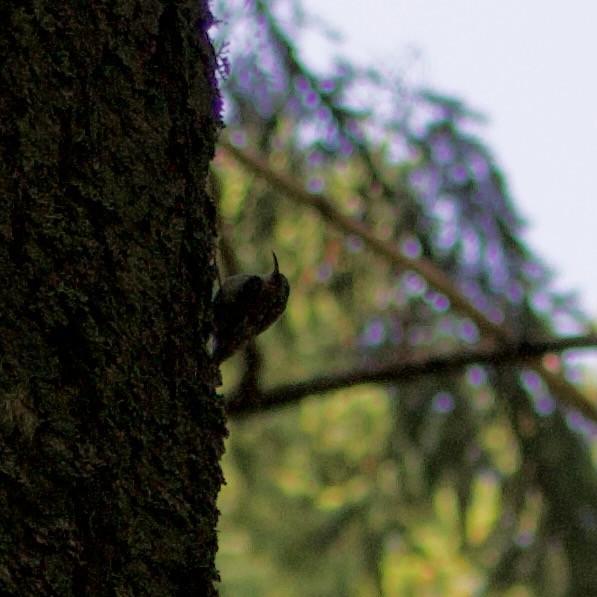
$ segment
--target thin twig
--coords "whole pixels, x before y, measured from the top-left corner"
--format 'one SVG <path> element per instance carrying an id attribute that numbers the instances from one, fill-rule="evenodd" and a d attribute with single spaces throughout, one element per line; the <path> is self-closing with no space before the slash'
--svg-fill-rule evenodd
<path id="1" fill-rule="evenodd" d="M 597 334 L 567 338 L 562 338 L 509 345 L 498 349 L 480 349 L 464 351 L 452 354 L 407 361 L 403 360 L 358 370 L 353 369 L 298 382 L 279 385 L 250 396 L 246 399 L 238 395 L 230 396 L 227 410 L 229 415 L 242 415 L 257 411 L 275 408 L 294 403 L 307 396 L 359 385 L 373 383 L 395 383 L 409 381 L 425 376 L 452 373 L 472 364 L 487 364 L 500 365 L 512 363 L 528 363 L 547 353 L 552 353 L 577 348 L 586 348 L 597 346 Z M 597 407 L 590 402 L 584 401 L 575 407 L 592 421 L 597 422 Z"/>

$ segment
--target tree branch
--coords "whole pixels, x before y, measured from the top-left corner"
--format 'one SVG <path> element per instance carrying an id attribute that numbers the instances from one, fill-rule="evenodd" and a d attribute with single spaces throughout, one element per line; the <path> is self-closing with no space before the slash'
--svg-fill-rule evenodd
<path id="1" fill-rule="evenodd" d="M 498 365 L 532 361 L 547 353 L 577 348 L 585 348 L 597 346 L 597 335 L 582 336 L 512 344 L 496 349 L 479 349 L 409 361 L 398 361 L 381 365 L 375 367 L 336 373 L 294 383 L 279 385 L 244 398 L 238 393 L 231 396 L 227 408 L 228 414 L 237 416 L 280 407 L 294 403 L 307 396 L 337 390 L 342 388 L 371 383 L 394 383 L 414 380 L 422 376 L 452 373 L 472 364 L 479 363 Z M 591 420 L 597 423 L 597 407 L 591 403 L 583 400 L 574 407 Z"/>
<path id="2" fill-rule="evenodd" d="M 414 271 L 424 278 L 433 287 L 446 295 L 455 309 L 471 318 L 486 337 L 496 339 L 502 346 L 509 347 L 517 342 L 516 334 L 504 324 L 498 324 L 492 321 L 483 313 L 474 307 L 447 275 L 428 260 L 419 258 L 411 258 L 403 254 L 395 242 L 380 239 L 363 224 L 340 213 L 334 205 L 333 199 L 324 194 L 312 194 L 289 178 L 271 169 L 266 162 L 236 147 L 222 137 L 218 143 L 225 152 L 252 173 L 262 178 L 274 188 L 291 200 L 314 209 L 329 223 L 343 232 L 360 238 L 375 254 L 379 255 L 397 267 Z M 550 371 L 537 359 L 528 364 L 541 375 L 556 398 L 568 406 L 586 414 L 595 410 L 581 392 L 561 375 Z"/>

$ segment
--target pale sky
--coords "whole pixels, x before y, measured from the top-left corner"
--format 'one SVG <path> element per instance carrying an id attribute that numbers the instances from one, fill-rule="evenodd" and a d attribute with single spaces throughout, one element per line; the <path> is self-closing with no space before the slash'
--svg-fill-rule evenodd
<path id="1" fill-rule="evenodd" d="M 453 94 L 489 118 L 481 136 L 489 145 L 506 175 L 513 200 L 518 210 L 528 222 L 526 239 L 531 248 L 556 272 L 556 287 L 562 290 L 578 290 L 582 305 L 597 321 L 597 174 L 597 0 L 407 0 L 305 0 L 303 4 L 310 14 L 318 15 L 345 37 L 345 43 L 340 46 L 342 53 L 363 63 L 373 63 L 390 71 L 395 63 L 396 73 L 409 64 L 408 75 L 415 83 L 441 93 Z M 414 47 L 421 56 L 414 63 L 408 63 Z M 313 45 L 313 53 L 321 52 L 320 46 Z"/>

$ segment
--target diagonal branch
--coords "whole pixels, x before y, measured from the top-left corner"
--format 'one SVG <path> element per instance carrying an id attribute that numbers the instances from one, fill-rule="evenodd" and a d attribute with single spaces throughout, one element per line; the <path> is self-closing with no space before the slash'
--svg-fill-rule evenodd
<path id="1" fill-rule="evenodd" d="M 262 178 L 274 188 L 291 200 L 314 209 L 329 223 L 343 232 L 358 237 L 374 252 L 398 267 L 414 271 L 424 278 L 432 286 L 446 295 L 455 309 L 470 318 L 487 337 L 497 340 L 500 344 L 508 346 L 517 342 L 516 334 L 504 324 L 498 324 L 492 321 L 483 313 L 474 307 L 446 274 L 439 269 L 429 260 L 411 258 L 403 254 L 395 242 L 380 239 L 363 224 L 342 214 L 335 206 L 332 198 L 324 194 L 314 194 L 307 191 L 291 179 L 273 170 L 265 161 L 236 147 L 224 139 L 220 139 L 219 145 L 233 158 L 251 172 Z M 561 375 L 550 371 L 537 359 L 529 363 L 543 378 L 554 395 L 563 403 L 570 407 L 584 412 L 593 409 L 581 392 Z M 597 412 L 593 418 L 597 421 Z"/>
<path id="2" fill-rule="evenodd" d="M 535 362 L 540 355 L 576 348 L 585 348 L 597 346 L 597 335 L 589 335 L 507 345 L 498 349 L 480 349 L 463 351 L 458 353 L 408 361 L 397 361 L 380 365 L 375 367 L 336 373 L 294 383 L 279 385 L 252 395 L 249 400 L 244 399 L 238 394 L 232 395 L 227 406 L 228 415 L 243 415 L 262 410 L 280 407 L 294 403 L 307 396 L 359 385 L 373 383 L 395 383 L 409 381 L 425 376 L 452 373 L 472 364 L 490 364 L 497 365 Z M 597 407 L 585 400 L 573 406 L 592 421 L 597 422 Z"/>
<path id="3" fill-rule="evenodd" d="M 504 341 L 514 339 L 514 333 L 503 326 L 490 321 L 485 315 L 471 304 L 454 285 L 448 276 L 427 260 L 410 258 L 402 253 L 396 243 L 380 239 L 365 225 L 339 212 L 333 204 L 333 199 L 322 194 L 314 194 L 307 191 L 283 174 L 273 171 L 266 162 L 239 149 L 221 138 L 218 144 L 238 162 L 265 180 L 289 199 L 315 209 L 328 222 L 345 233 L 359 238 L 375 253 L 382 256 L 388 261 L 399 268 L 412 270 L 428 281 L 432 286 L 446 295 L 457 310 L 471 318 L 484 333 Z"/>

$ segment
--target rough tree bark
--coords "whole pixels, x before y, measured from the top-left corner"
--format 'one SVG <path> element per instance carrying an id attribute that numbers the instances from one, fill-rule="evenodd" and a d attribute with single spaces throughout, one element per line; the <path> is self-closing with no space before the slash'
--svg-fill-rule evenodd
<path id="1" fill-rule="evenodd" d="M 179 1 L 135 0 L 48 3 L 31 0 L 0 5 L 0 383 L 0 593 L 24 595 L 160 595 L 215 594 L 216 499 L 222 480 L 219 464 L 225 432 L 223 409 L 215 391 L 217 372 L 206 349 L 211 323 L 215 213 L 204 186 L 219 124 L 219 100 L 214 77 L 216 61 L 206 32 L 211 23 L 206 0 Z"/>

